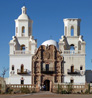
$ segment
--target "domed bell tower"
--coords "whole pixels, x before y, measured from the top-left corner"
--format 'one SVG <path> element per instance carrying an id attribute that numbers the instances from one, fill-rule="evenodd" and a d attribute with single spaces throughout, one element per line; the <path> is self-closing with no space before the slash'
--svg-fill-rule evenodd
<path id="1" fill-rule="evenodd" d="M 32 27 L 33 21 L 27 16 L 26 11 L 26 7 L 24 6 L 20 9 L 22 9 L 22 14 L 18 17 L 19 18 L 15 20 L 15 35 L 18 37 L 27 37 L 32 36 Z"/>

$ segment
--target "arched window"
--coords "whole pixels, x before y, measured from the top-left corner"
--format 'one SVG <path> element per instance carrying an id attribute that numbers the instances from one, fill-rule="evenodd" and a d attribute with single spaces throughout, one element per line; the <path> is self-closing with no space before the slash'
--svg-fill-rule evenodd
<path id="1" fill-rule="evenodd" d="M 12 65 L 12 70 L 14 70 L 14 65 Z"/>
<path id="2" fill-rule="evenodd" d="M 70 50 L 75 50 L 75 48 L 73 44 L 70 45 Z"/>
<path id="3" fill-rule="evenodd" d="M 74 66 L 71 66 L 71 73 L 75 72 L 74 71 Z"/>
<path id="4" fill-rule="evenodd" d="M 70 83 L 74 83 L 74 80 L 72 79 L 71 78 Z"/>
<path id="5" fill-rule="evenodd" d="M 25 45 L 21 45 L 20 49 L 21 47 L 21 50 L 25 50 Z"/>
<path id="6" fill-rule="evenodd" d="M 49 71 L 49 64 L 46 64 L 46 71 Z"/>
<path id="7" fill-rule="evenodd" d="M 24 72 L 24 65 L 22 63 L 21 68 L 21 73 Z"/>
<path id="8" fill-rule="evenodd" d="M 21 84 L 24 84 L 24 79 L 25 78 L 21 77 Z"/>
<path id="9" fill-rule="evenodd" d="M 84 67 L 80 66 L 80 70 L 83 70 L 83 68 Z"/>
<path id="10" fill-rule="evenodd" d="M 22 33 L 25 33 L 25 27 L 23 25 L 22 29 Z"/>
<path id="11" fill-rule="evenodd" d="M 75 27 L 71 26 L 71 36 L 74 36 L 74 28 Z"/>

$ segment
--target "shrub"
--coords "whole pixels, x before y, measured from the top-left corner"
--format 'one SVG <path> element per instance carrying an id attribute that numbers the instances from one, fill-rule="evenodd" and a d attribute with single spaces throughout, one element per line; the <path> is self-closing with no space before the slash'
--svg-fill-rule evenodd
<path id="1" fill-rule="evenodd" d="M 63 91 L 62 85 L 57 84 L 59 85 L 58 86 L 57 93 L 61 93 L 61 91 Z"/>
<path id="2" fill-rule="evenodd" d="M 72 93 L 73 89 L 72 84 L 67 85 L 68 87 L 67 86 L 67 91 L 70 95 Z"/>
<path id="3" fill-rule="evenodd" d="M 31 93 L 36 93 L 36 92 L 35 88 L 34 88 Z"/>
<path id="4" fill-rule="evenodd" d="M 60 94 L 67 94 L 69 93 L 65 90 L 64 90 L 60 92 L 62 93 Z"/>
<path id="5" fill-rule="evenodd" d="M 11 94 L 13 91 L 14 90 L 9 87 L 6 88 L 6 93 L 9 94 Z"/>
<path id="6" fill-rule="evenodd" d="M 86 88 L 85 94 L 89 94 L 89 90 L 87 89 Z"/>
<path id="7" fill-rule="evenodd" d="M 22 88 L 20 89 L 21 93 L 26 93 L 26 94 L 30 93 L 30 90 L 27 88 Z"/>

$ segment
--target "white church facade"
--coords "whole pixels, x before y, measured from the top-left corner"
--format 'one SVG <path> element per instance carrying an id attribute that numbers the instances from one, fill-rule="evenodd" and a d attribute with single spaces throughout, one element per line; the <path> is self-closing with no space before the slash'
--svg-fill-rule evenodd
<path id="1" fill-rule="evenodd" d="M 80 34 L 80 24 L 81 20 L 79 19 L 64 19 L 64 36 L 62 36 L 58 44 L 56 41 L 52 40 L 48 40 L 42 43 L 42 44 L 38 49 L 37 46 L 37 41 L 33 38 L 32 33 L 32 25 L 33 21 L 30 19 L 26 13 L 26 8 L 24 5 L 22 8 L 22 13 L 15 21 L 15 35 L 9 43 L 10 47 L 9 60 L 10 60 L 9 69 L 9 77 L 7 81 L 5 82 L 8 84 L 38 84 L 41 86 L 45 84 L 46 84 L 49 86 L 50 84 L 59 83 L 69 83 L 80 84 L 84 84 L 86 83 L 85 74 L 85 42 Z M 72 33 L 73 31 L 73 35 Z"/>

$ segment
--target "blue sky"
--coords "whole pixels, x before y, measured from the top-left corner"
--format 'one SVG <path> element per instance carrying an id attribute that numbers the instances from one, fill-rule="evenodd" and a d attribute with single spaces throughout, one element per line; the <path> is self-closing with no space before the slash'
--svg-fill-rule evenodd
<path id="1" fill-rule="evenodd" d="M 18 17 L 21 13 L 21 8 L 24 4 L 25 3 L 26 8 L 27 6 L 27 13 L 33 21 L 33 35 L 36 40 L 37 38 L 38 46 L 42 45 L 40 44 L 46 40 L 50 39 L 50 36 L 52 36 L 52 39 L 57 41 L 58 42 L 61 37 L 64 33 L 64 28 L 63 19 L 66 18 L 79 18 L 82 20 L 81 23 L 81 35 L 85 36 L 83 37 L 86 42 L 86 69 L 91 69 L 92 71 L 92 61 L 91 63 L 92 55 L 92 0 L 0 0 L 0 46 L 1 44 L 0 49 L 0 75 L 3 67 L 9 68 L 9 42 L 15 34 L 15 24 L 14 20 L 18 18 Z M 7 71 L 6 77 L 8 77 L 8 73 Z"/>

